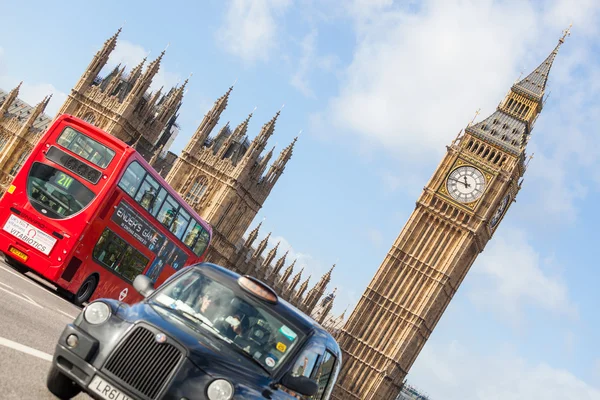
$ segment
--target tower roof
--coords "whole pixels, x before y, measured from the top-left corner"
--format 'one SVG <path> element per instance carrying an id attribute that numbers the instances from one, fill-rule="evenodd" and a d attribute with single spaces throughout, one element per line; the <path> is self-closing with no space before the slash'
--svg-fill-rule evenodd
<path id="1" fill-rule="evenodd" d="M 527 126 L 525 122 L 510 115 L 499 109 L 484 120 L 474 125 L 468 127 L 464 130 L 475 136 L 487 141 L 495 144 L 507 151 L 513 154 L 519 154 L 523 138 L 529 134 Z"/>
<path id="2" fill-rule="evenodd" d="M 556 47 L 544 61 L 531 73 L 512 87 L 514 91 L 523 95 L 539 101 L 543 96 L 547 82 L 551 67 L 560 47 L 564 42 L 565 38 L 570 35 L 570 27 L 565 30 Z"/>

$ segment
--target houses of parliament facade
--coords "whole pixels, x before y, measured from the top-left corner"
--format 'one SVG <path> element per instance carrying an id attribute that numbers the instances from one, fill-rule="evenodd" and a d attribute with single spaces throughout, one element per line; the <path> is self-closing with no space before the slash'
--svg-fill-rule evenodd
<path id="1" fill-rule="evenodd" d="M 227 90 L 206 114 L 179 156 L 165 150 L 173 131 L 188 81 L 163 93 L 162 89 L 151 94 L 150 86 L 160 67 L 165 51 L 146 65 L 148 60 L 144 59 L 129 72 L 119 65 L 103 77 L 99 75 L 116 47 L 120 28 L 94 56 L 57 114 L 71 114 L 93 124 L 134 147 L 201 216 L 210 223 L 213 229 L 213 239 L 206 259 L 240 273 L 258 277 L 276 289 L 282 297 L 321 323 L 332 328 L 343 319 L 329 316 L 336 292 L 326 294 L 333 268 L 320 278 L 314 286 L 309 287 L 310 277 L 303 277 L 303 269 L 297 270 L 296 261 L 287 259 L 288 252 L 279 251 L 279 243 L 269 247 L 270 232 L 262 241 L 258 241 L 260 224 L 243 237 L 283 172 L 292 155 L 296 138 L 273 160 L 274 148 L 265 151 L 269 138 L 274 134 L 279 112 L 266 122 L 254 140 L 248 140 L 247 131 L 252 113 L 234 128 L 225 125 L 215 132 L 221 115 L 226 108 L 233 88 Z M 0 90 L 0 190 L 4 191 L 52 120 L 44 111 L 50 99 L 46 97 L 37 105 L 31 106 L 18 98 L 20 85 L 8 92 Z"/>

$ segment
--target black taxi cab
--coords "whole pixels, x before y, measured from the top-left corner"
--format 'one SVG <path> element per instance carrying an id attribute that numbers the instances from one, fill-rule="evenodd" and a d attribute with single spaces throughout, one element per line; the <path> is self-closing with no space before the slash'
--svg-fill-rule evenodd
<path id="1" fill-rule="evenodd" d="M 84 391 L 95 399 L 110 400 L 190 400 L 201 399 L 218 400 L 241 399 L 328 399 L 341 368 L 341 352 L 334 338 L 316 322 L 279 297 L 270 287 L 252 277 L 239 275 L 215 264 L 201 263 L 183 269 L 172 276 L 156 290 L 146 276 L 138 275 L 132 284 L 145 298 L 137 304 L 129 305 L 113 299 L 99 299 L 87 305 L 71 324 L 67 325 L 57 343 L 47 382 L 49 391 L 60 399 L 69 399 Z"/>

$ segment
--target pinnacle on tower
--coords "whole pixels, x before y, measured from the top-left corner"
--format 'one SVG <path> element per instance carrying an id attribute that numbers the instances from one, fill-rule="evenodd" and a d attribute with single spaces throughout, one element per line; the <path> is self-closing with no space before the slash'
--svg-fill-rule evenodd
<path id="1" fill-rule="evenodd" d="M 557 45 L 547 58 L 530 74 L 525 78 L 514 84 L 505 98 L 492 115 L 477 124 L 468 126 L 464 131 L 473 136 L 494 144 L 511 155 L 521 157 L 524 153 L 534 123 L 543 108 L 543 98 L 550 70 L 559 48 L 571 31 L 567 29 L 563 33 Z"/>
<path id="2" fill-rule="evenodd" d="M 232 136 L 234 141 L 239 141 L 244 137 L 246 136 L 249 122 L 253 115 L 253 113 L 250 113 L 247 118 L 236 127 L 232 134 Z"/>
<path id="3" fill-rule="evenodd" d="M 87 89 L 92 83 L 107 63 L 110 55 L 116 47 L 118 37 L 121 32 L 122 28 L 119 28 L 113 36 L 106 40 L 103 46 L 95 55 L 80 79 L 73 89 L 77 91 Z"/>
<path id="4" fill-rule="evenodd" d="M 266 270 L 276 255 L 280 242 L 278 242 L 275 247 L 270 250 L 265 259 L 263 263 L 263 265 L 265 269 Z"/>
<path id="5" fill-rule="evenodd" d="M 289 252 L 289 250 L 286 250 L 286 251 L 277 261 L 272 274 L 276 278 L 279 273 L 283 267 L 287 256 Z"/>
<path id="6" fill-rule="evenodd" d="M 281 285 L 285 284 L 292 274 L 293 272 L 294 267 L 297 261 L 297 259 L 295 259 L 288 267 L 285 271 L 281 278 L 279 279 L 278 284 L 278 285 L 282 286 Z"/>
<path id="7" fill-rule="evenodd" d="M 12 103 L 17 99 L 20 89 L 23 83 L 23 81 L 21 81 L 14 89 L 9 92 L 4 101 L 0 106 L 0 119 L 2 119 Z"/>
<path id="8" fill-rule="evenodd" d="M 253 243 L 256 239 L 261 226 L 263 221 L 261 221 L 250 233 L 245 243 L 245 247 L 250 248 Z"/>
<path id="9" fill-rule="evenodd" d="M 516 92 L 539 102 L 542 100 L 545 90 L 550 70 L 560 47 L 564 42 L 566 37 L 570 35 L 571 24 L 563 33 L 563 35 L 559 40 L 557 45 L 547 58 L 532 72 L 526 77 L 514 85 L 512 89 Z"/>
<path id="10" fill-rule="evenodd" d="M 262 253 L 265 249 L 268 243 L 268 241 L 271 235 L 270 231 L 267 236 L 261 241 L 256 251 L 252 254 L 252 259 L 258 260 L 262 254 Z"/>
<path id="11" fill-rule="evenodd" d="M 297 135 L 293 140 L 287 147 L 283 149 L 278 158 L 271 166 L 266 176 L 266 180 L 271 183 L 275 183 L 282 174 L 288 161 L 290 160 L 293 154 L 293 150 L 295 145 L 298 139 Z"/>
<path id="12" fill-rule="evenodd" d="M 274 134 L 275 124 L 280 114 L 280 111 L 278 111 L 273 118 L 263 125 L 259 134 L 255 137 L 250 146 L 246 154 L 248 158 L 257 158 L 264 148 L 269 138 Z"/>
<path id="13" fill-rule="evenodd" d="M 287 289 L 290 294 L 292 293 L 299 282 L 301 278 L 304 268 L 304 266 L 294 277 L 290 283 L 288 289 Z"/>
<path id="14" fill-rule="evenodd" d="M 26 122 L 20 127 L 19 135 L 25 135 L 33 125 L 35 121 L 43 112 L 47 106 L 49 102 L 52 97 L 52 93 L 48 96 L 44 97 L 44 99 L 39 103 L 36 106 L 31 112 Z"/>
<path id="15" fill-rule="evenodd" d="M 214 105 L 206 114 L 190 140 L 184 149 L 184 153 L 195 156 L 202 150 L 206 141 L 214 128 L 218 123 L 220 116 L 227 106 L 229 96 L 234 87 L 232 85 L 225 94 L 215 101 Z"/>

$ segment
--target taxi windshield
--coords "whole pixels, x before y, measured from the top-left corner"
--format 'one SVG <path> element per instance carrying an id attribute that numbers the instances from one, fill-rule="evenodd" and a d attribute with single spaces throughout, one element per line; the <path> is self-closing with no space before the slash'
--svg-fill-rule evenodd
<path id="1" fill-rule="evenodd" d="M 303 339 L 303 334 L 289 325 L 266 305 L 261 303 L 242 291 L 237 293 L 197 270 L 192 270 L 175 279 L 158 290 L 151 302 L 172 310 L 196 326 L 211 332 L 237 350 L 241 350 L 267 370 L 271 372 L 284 362 L 297 344 Z"/>

